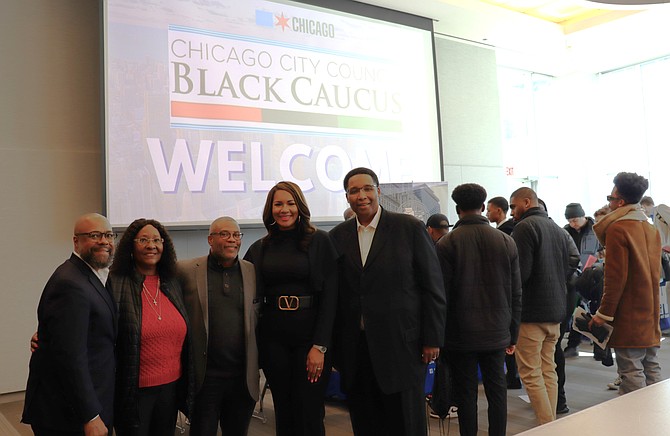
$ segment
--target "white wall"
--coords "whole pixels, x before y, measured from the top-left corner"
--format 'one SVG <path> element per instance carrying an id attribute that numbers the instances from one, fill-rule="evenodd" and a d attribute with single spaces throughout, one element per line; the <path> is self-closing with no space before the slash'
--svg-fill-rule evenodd
<path id="1" fill-rule="evenodd" d="M 461 183 L 477 183 L 485 187 L 490 197 L 501 195 L 507 197 L 509 193 L 503 167 L 496 56 L 495 52 L 491 49 L 454 41 L 446 38 L 436 37 L 436 50 L 441 123 L 443 143 L 443 156 L 445 180 L 448 182 L 450 191 Z M 451 223 L 457 222 L 457 217 L 454 205 L 451 201 L 444 211 Z"/>
<path id="2" fill-rule="evenodd" d="M 0 393 L 25 389 L 29 356 L 28 339 L 36 327 L 36 309 L 41 290 L 53 269 L 71 254 L 73 222 L 77 216 L 88 211 L 102 211 L 102 160 L 100 134 L 100 87 L 98 3 L 90 0 L 4 0 L 0 6 L 0 146 L 0 256 L 0 302 Z"/>

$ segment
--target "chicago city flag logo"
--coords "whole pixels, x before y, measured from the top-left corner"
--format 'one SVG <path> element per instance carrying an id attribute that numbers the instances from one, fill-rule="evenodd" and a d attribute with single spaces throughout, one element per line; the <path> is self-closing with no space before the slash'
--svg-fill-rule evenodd
<path id="1" fill-rule="evenodd" d="M 282 12 L 279 14 L 263 10 L 255 10 L 256 24 L 263 27 L 274 27 L 281 28 L 282 32 L 289 30 L 294 32 L 307 34 L 329 38 L 335 38 L 335 26 L 331 23 L 323 22 L 311 19 L 298 17 L 288 17 Z"/>

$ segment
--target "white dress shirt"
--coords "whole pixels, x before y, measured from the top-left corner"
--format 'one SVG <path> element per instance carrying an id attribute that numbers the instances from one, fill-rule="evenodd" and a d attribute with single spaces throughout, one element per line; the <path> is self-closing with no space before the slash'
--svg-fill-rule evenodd
<path id="1" fill-rule="evenodd" d="M 356 217 L 359 245 L 362 265 L 365 266 L 365 265 L 378 224 L 381 213 L 381 207 L 378 207 L 377 211 L 371 222 L 367 226 L 363 226 Z"/>

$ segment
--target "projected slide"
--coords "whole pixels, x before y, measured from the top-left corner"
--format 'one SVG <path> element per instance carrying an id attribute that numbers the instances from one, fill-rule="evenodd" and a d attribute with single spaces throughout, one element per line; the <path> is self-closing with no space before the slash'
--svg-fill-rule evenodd
<path id="1" fill-rule="evenodd" d="M 304 190 L 315 221 L 338 220 L 347 206 L 341 180 L 348 170 L 359 165 L 373 168 L 383 182 L 441 181 L 431 31 L 292 2 L 222 0 L 215 2 L 181 0 L 161 1 L 106 0 L 105 9 L 105 40 L 107 212 L 114 226 L 124 226 L 139 217 L 153 217 L 169 225 L 201 225 L 221 215 L 231 215 L 242 223 L 260 222 L 267 191 L 279 180 L 292 180 Z"/>

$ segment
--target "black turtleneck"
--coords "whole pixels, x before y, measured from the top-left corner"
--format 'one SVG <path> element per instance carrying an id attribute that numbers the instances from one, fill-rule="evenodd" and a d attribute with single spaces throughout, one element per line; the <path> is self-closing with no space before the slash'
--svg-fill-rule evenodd
<path id="1" fill-rule="evenodd" d="M 261 270 L 266 296 L 283 295 L 310 295 L 309 278 L 309 262 L 307 253 L 299 248 L 299 233 L 297 229 L 276 232 L 266 245 L 264 249 Z"/>
<path id="2" fill-rule="evenodd" d="M 244 297 L 242 277 L 239 262 L 230 267 L 225 267 L 219 264 L 216 258 L 209 254 L 207 264 L 208 302 L 209 324 L 207 374 L 223 377 L 239 376 L 245 373 L 246 362 L 244 320 Z"/>

